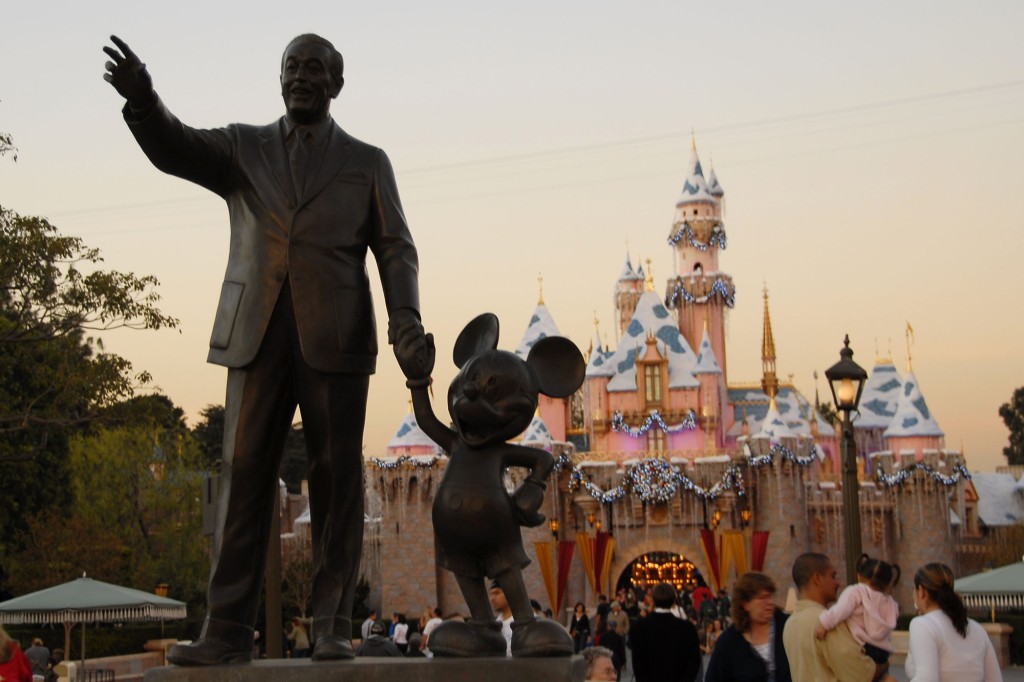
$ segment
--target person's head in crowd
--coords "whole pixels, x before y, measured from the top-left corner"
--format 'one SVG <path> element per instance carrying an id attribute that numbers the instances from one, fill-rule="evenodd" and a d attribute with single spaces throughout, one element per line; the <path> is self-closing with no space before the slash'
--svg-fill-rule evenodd
<path id="1" fill-rule="evenodd" d="M 660 583 L 655 585 L 652 591 L 652 596 L 655 608 L 669 609 L 676 603 L 676 592 L 672 585 L 665 583 Z"/>
<path id="2" fill-rule="evenodd" d="M 935 606 L 942 610 L 950 620 L 960 636 L 966 638 L 967 634 L 968 618 L 966 608 L 961 598 L 954 590 L 954 577 L 950 568 L 942 563 L 934 562 L 925 565 L 918 569 L 914 577 L 914 605 L 919 614 L 928 611 L 930 607 Z"/>
<path id="3" fill-rule="evenodd" d="M 801 599 L 809 599 L 822 605 L 826 605 L 836 600 L 839 589 L 839 583 L 836 577 L 836 571 L 830 559 L 825 554 L 809 552 L 800 555 L 794 562 L 792 569 L 792 578 Z"/>
<path id="4" fill-rule="evenodd" d="M 748 572 L 739 577 L 734 584 L 731 607 L 731 616 L 737 630 L 742 633 L 749 632 L 754 625 L 769 623 L 772 619 L 775 609 L 773 597 L 776 591 L 776 585 L 770 577 L 762 573 L 756 572 Z"/>
<path id="5" fill-rule="evenodd" d="M 612 651 L 604 647 L 594 646 L 582 650 L 585 666 L 585 680 L 600 682 L 615 682 L 618 678 L 612 659 L 613 655 Z"/>
<path id="6" fill-rule="evenodd" d="M 867 584 L 873 589 L 880 592 L 885 592 L 895 586 L 901 576 L 900 566 L 870 556 L 866 553 L 861 555 L 856 564 L 856 568 L 860 582 Z"/>

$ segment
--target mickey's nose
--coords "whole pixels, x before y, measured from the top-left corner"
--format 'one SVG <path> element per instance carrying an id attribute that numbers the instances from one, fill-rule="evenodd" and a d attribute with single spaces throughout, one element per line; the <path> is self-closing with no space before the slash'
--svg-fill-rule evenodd
<path id="1" fill-rule="evenodd" d="M 469 381 L 464 385 L 463 389 L 463 393 L 467 398 L 471 400 L 475 400 L 479 397 L 480 393 L 480 389 L 477 383 L 473 381 Z"/>

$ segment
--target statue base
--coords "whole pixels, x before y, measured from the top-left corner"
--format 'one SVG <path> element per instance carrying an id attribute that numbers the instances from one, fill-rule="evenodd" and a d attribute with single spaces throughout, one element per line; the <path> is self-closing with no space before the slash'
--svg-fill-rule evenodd
<path id="1" fill-rule="evenodd" d="M 349 682 L 393 682 L 397 679 L 413 679 L 419 682 L 478 682 L 483 676 L 490 682 L 522 682 L 526 680 L 544 680 L 548 682 L 584 682 L 584 661 L 580 655 L 569 658 L 484 658 L 480 659 L 359 657 L 346 661 L 313 662 L 309 659 L 264 659 L 247 664 L 203 667 L 187 667 L 169 666 L 151 669 L 145 672 L 144 682 L 336 682 L 339 678 Z"/>

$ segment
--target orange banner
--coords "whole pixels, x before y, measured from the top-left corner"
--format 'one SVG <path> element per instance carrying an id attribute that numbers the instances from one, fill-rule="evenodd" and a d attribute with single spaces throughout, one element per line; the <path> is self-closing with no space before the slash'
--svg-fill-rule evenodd
<path id="1" fill-rule="evenodd" d="M 554 556 L 555 552 L 554 542 L 536 542 L 534 544 L 539 566 L 544 582 L 545 587 L 549 600 L 550 607 L 554 610 L 558 608 L 557 599 L 557 586 L 555 576 Z"/>

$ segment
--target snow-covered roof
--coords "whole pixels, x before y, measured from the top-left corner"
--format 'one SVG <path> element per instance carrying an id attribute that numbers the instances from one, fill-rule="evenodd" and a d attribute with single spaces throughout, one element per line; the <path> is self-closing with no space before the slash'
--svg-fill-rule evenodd
<path id="1" fill-rule="evenodd" d="M 541 339 L 551 336 L 561 336 L 545 304 L 541 302 L 537 305 L 525 331 L 519 345 L 516 349 L 515 353 L 522 358 L 526 358 L 534 344 Z"/>
<path id="2" fill-rule="evenodd" d="M 552 437 L 545 423 L 538 413 L 536 414 L 523 434 L 522 443 L 535 446 L 546 447 L 550 445 L 553 441 Z"/>
<path id="3" fill-rule="evenodd" d="M 702 339 L 698 352 L 696 365 L 694 370 L 694 374 L 722 374 L 722 370 L 719 366 L 710 341 L 708 330 L 704 328 Z"/>
<path id="4" fill-rule="evenodd" d="M 971 480 L 978 495 L 978 516 L 981 522 L 988 526 L 1005 526 L 1017 523 L 1024 522 L 1024 500 L 1016 490 L 1017 482 L 1011 473 L 989 473 L 973 472 Z"/>
<path id="5" fill-rule="evenodd" d="M 587 366 L 585 375 L 587 378 L 598 377 L 612 377 L 615 373 L 614 368 L 610 361 L 615 352 L 610 351 L 606 352 L 600 349 L 595 349 L 592 353 Z"/>
<path id="6" fill-rule="evenodd" d="M 721 187 L 713 166 L 709 172 L 707 181 L 709 192 L 713 197 L 720 197 L 724 196 L 724 189 Z"/>
<path id="7" fill-rule="evenodd" d="M 625 262 L 621 273 L 618 279 L 619 282 L 628 281 L 643 281 L 643 276 L 634 270 L 630 260 L 630 257 L 627 251 Z"/>
<path id="8" fill-rule="evenodd" d="M 903 382 L 891 361 L 885 360 L 876 363 L 864 387 L 859 406 L 860 413 L 853 423 L 855 428 L 885 428 L 890 424 L 895 413 Z"/>
<path id="9" fill-rule="evenodd" d="M 636 354 L 645 352 L 647 335 L 653 334 L 659 345 L 659 351 L 668 361 L 670 389 L 700 387 L 699 383 L 693 374 L 697 358 L 658 295 L 651 291 L 646 291 L 639 300 L 633 316 L 613 356 L 607 362 L 611 365 L 613 374 L 608 386 L 608 391 L 633 391 L 637 390 L 636 375 Z"/>
<path id="10" fill-rule="evenodd" d="M 677 206 L 697 202 L 706 202 L 715 203 L 715 198 L 710 192 L 704 176 L 699 158 L 696 149 L 692 149 L 689 165 L 690 170 L 676 203 Z"/>
<path id="11" fill-rule="evenodd" d="M 797 438 L 800 434 L 793 428 L 781 417 L 776 401 L 771 401 L 767 412 L 759 430 L 753 437 L 756 439 L 767 439 L 775 441 L 787 438 Z"/>
<path id="12" fill-rule="evenodd" d="M 821 436 L 827 436 L 833 433 L 834 427 L 820 415 L 806 398 L 791 386 L 781 386 L 775 398 L 778 412 L 788 428 L 800 436 L 812 436 L 810 424 L 808 417 L 813 417 L 817 422 L 818 431 Z M 734 408 L 735 422 L 728 432 L 729 436 L 738 437 L 742 432 L 743 413 L 746 413 L 749 434 L 759 434 L 769 409 L 769 398 L 761 389 L 729 387 L 728 392 L 728 401 Z"/>
<path id="13" fill-rule="evenodd" d="M 419 427 L 414 414 L 408 413 L 402 421 L 395 435 L 387 445 L 388 448 L 408 447 L 417 446 L 432 446 L 436 448 L 436 445 Z"/>
<path id="14" fill-rule="evenodd" d="M 885 437 L 898 437 L 931 436 L 940 437 L 944 435 L 938 424 L 929 411 L 915 375 L 911 370 L 905 380 L 897 402 L 896 411 L 884 433 Z"/>

